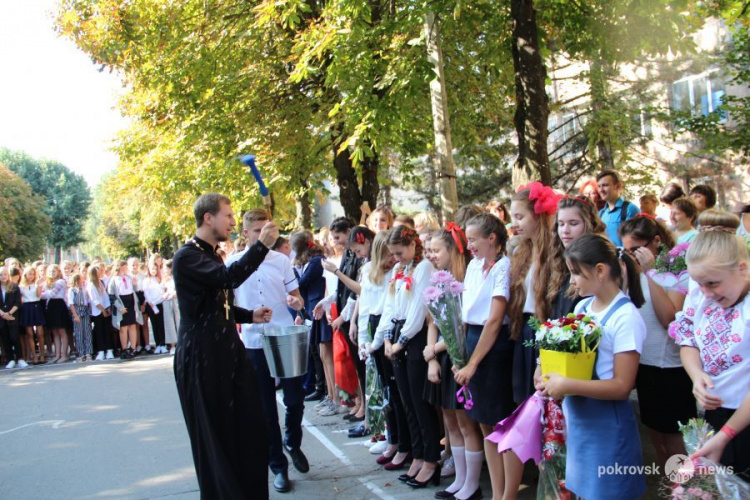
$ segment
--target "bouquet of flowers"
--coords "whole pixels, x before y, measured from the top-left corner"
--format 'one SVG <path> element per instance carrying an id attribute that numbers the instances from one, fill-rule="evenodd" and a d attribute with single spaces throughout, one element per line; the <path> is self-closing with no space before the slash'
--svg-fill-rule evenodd
<path id="1" fill-rule="evenodd" d="M 655 261 L 654 268 L 648 271 L 647 274 L 653 281 L 666 290 L 674 290 L 686 294 L 688 291 L 688 284 L 689 278 L 685 256 L 691 243 L 682 243 L 669 250 L 665 249 L 660 252 Z"/>
<path id="2" fill-rule="evenodd" d="M 710 500 L 722 498 L 750 498 L 750 484 L 735 476 L 731 467 L 724 467 L 702 457 L 696 458 L 679 455 L 673 455 L 667 462 L 665 468 L 667 484 L 661 488 L 671 500 Z M 710 425 L 701 418 L 693 418 L 686 424 L 679 425 L 688 454 L 693 454 L 705 444 L 707 440 L 713 436 L 714 432 Z"/>
<path id="3" fill-rule="evenodd" d="M 567 377 L 586 380 L 591 379 L 596 355 L 595 351 L 598 346 L 601 336 L 601 328 L 588 316 L 571 313 L 564 317 L 542 323 L 536 318 L 531 318 L 529 323 L 535 331 L 535 340 L 525 342 L 525 346 L 533 346 L 539 349 L 543 374 L 557 373 Z"/>
<path id="4" fill-rule="evenodd" d="M 431 275 L 430 284 L 423 293 L 423 299 L 441 333 L 449 355 L 454 366 L 458 369 L 463 368 L 467 361 L 464 325 L 461 317 L 463 284 L 455 279 L 449 271 L 440 270 Z M 458 401 L 464 403 L 465 408 L 470 409 L 473 404 L 470 393 L 467 387 L 462 387 L 457 393 Z"/>

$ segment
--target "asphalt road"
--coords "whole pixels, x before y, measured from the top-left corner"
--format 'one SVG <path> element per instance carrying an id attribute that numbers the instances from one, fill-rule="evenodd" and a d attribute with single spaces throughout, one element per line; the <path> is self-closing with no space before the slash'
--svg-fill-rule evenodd
<path id="1" fill-rule="evenodd" d="M 198 499 L 199 495 L 188 439 L 179 405 L 172 372 L 172 356 L 141 357 L 133 361 L 109 361 L 37 367 L 0 372 L 0 499 Z M 397 473 L 384 471 L 362 443 L 363 439 L 351 440 L 345 435 L 349 425 L 339 417 L 318 417 L 310 406 L 306 409 L 303 448 L 311 464 L 311 471 L 303 476 L 292 469 L 293 492 L 285 494 L 272 493 L 271 498 L 420 499 L 432 498 L 437 488 L 414 490 L 396 480 Z M 535 490 L 527 485 L 534 480 L 526 478 L 519 499 L 535 498 Z M 481 481 L 486 498 L 492 498 L 488 474 L 485 469 Z M 442 480 L 443 488 L 453 480 Z"/>

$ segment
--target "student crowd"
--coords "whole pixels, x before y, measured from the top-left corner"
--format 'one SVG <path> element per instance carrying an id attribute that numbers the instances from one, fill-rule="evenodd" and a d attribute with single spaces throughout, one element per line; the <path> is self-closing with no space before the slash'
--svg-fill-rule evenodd
<path id="1" fill-rule="evenodd" d="M 179 318 L 170 261 L 164 261 L 159 254 L 152 254 L 146 266 L 135 257 L 107 265 L 97 258 L 92 262 L 63 261 L 60 265 L 37 261 L 24 266 L 16 258 L 8 258 L 0 269 L 0 334 L 2 338 L 2 362 L 8 370 L 49 363 L 63 363 L 73 359 L 78 363 L 94 360 L 130 359 L 139 354 L 174 354 Z"/>
<path id="2" fill-rule="evenodd" d="M 525 464 L 511 451 L 499 454 L 495 443 L 483 439 L 518 406 L 538 391 L 545 397 L 562 399 L 567 429 L 566 488 L 582 498 L 636 498 L 646 493 L 643 475 L 599 475 L 598 465 L 641 466 L 641 438 L 630 394 L 635 387 L 640 415 L 662 467 L 670 456 L 686 451 L 677 425 L 702 412 L 717 432 L 698 452 L 733 468 L 746 481 L 750 467 L 750 335 L 750 311 L 747 237 L 750 230 L 750 206 L 737 215 L 714 209 L 716 194 L 708 185 L 695 186 L 688 195 L 672 183 L 658 196 L 642 195 L 638 206 L 622 197 L 618 173 L 606 170 L 581 187 L 578 197 L 564 197 L 536 182 L 520 188 L 507 206 L 500 202 L 463 206 L 443 228 L 431 214 L 396 217 L 387 207 L 378 207 L 363 226 L 339 217 L 317 234 L 302 229 L 280 239 L 255 273 L 234 291 L 235 304 L 245 309 L 272 308 L 271 325 L 244 324 L 237 327 L 258 380 L 262 407 L 270 429 L 270 466 L 276 491 L 290 491 L 286 453 L 302 474 L 311 468 L 301 448 L 304 402 L 314 402 L 321 417 L 341 416 L 355 424 L 348 436 L 361 437 L 373 433 L 367 413 L 382 411 L 386 434 L 371 438 L 376 461 L 411 489 L 437 485 L 448 476 L 450 483 L 433 495 L 439 499 L 516 498 Z M 142 351 L 164 353 L 176 342 L 177 307 L 168 263 L 153 255 L 145 267 L 136 259 L 112 265 L 63 263 L 62 269 L 37 263 L 24 269 L 9 261 L 1 271 L 3 351 L 9 365 L 45 361 L 54 342 L 54 363 L 67 359 L 71 328 L 78 359 L 112 358 L 117 337 L 122 360 Z M 571 312 L 591 317 L 603 327 L 593 381 L 576 381 L 554 374 L 542 378 L 530 318 L 560 318 Z M 463 283 L 462 319 L 468 362 L 462 369 L 453 366 L 443 339 L 422 298 L 433 274 L 444 270 Z M 311 368 L 305 377 L 273 380 L 261 347 L 264 327 L 309 324 Z M 689 242 L 686 260 L 691 280 L 687 295 L 659 285 L 650 276 L 658 253 Z M 229 265 L 257 241 L 268 216 L 264 209 L 244 213 L 241 238 L 221 249 Z M 359 386 L 351 393 L 341 390 L 334 350 L 334 331 L 344 332 Z M 368 405 L 368 364 L 374 364 L 385 401 L 378 410 Z M 286 430 L 281 432 L 275 394 L 283 391 Z M 480 477 L 486 461 L 493 492 L 481 492 Z M 461 385 L 470 388 L 473 406 L 456 397 Z"/>

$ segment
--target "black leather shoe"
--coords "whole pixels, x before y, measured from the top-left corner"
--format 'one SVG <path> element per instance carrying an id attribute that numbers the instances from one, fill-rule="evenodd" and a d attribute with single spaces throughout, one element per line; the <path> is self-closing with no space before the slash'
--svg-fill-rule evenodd
<path id="1" fill-rule="evenodd" d="M 452 500 L 454 497 L 455 493 L 450 493 L 450 492 L 446 490 L 441 490 L 443 491 L 439 491 L 434 494 L 434 498 L 441 500 Z"/>
<path id="2" fill-rule="evenodd" d="M 288 471 L 284 471 L 276 474 L 273 484 L 274 489 L 278 492 L 283 493 L 289 492 L 291 489 L 291 484 L 288 475 Z"/>
<path id="3" fill-rule="evenodd" d="M 317 391 L 315 391 L 305 397 L 303 401 L 309 402 L 322 400 L 324 396 L 323 392 Z"/>
<path id="4" fill-rule="evenodd" d="M 349 438 L 360 438 L 371 434 L 372 430 L 368 428 L 362 422 L 361 424 L 349 430 L 348 435 Z"/>
<path id="5" fill-rule="evenodd" d="M 412 476 L 407 473 L 405 473 L 398 476 L 398 480 L 403 482 L 407 482 L 413 480 L 415 477 L 416 476 Z"/>
<path id="6" fill-rule="evenodd" d="M 417 480 L 416 477 L 406 482 L 407 485 L 411 487 L 416 489 L 420 488 L 424 488 L 431 483 L 436 486 L 440 485 L 441 473 L 441 469 L 440 465 L 438 465 L 429 479 L 423 482 Z"/>
<path id="7" fill-rule="evenodd" d="M 291 458 L 294 467 L 297 471 L 301 473 L 306 473 L 310 471 L 309 463 L 306 457 L 300 448 L 293 449 L 285 445 L 284 448 Z"/>

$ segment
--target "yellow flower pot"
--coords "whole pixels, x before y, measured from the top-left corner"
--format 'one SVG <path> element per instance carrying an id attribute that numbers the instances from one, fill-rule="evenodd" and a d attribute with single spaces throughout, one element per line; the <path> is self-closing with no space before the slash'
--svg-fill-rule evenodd
<path id="1" fill-rule="evenodd" d="M 578 353 L 559 352 L 548 350 L 540 350 L 541 368 L 543 375 L 552 373 L 556 373 L 566 377 L 582 380 L 591 380 L 596 360 L 596 352 Z"/>

